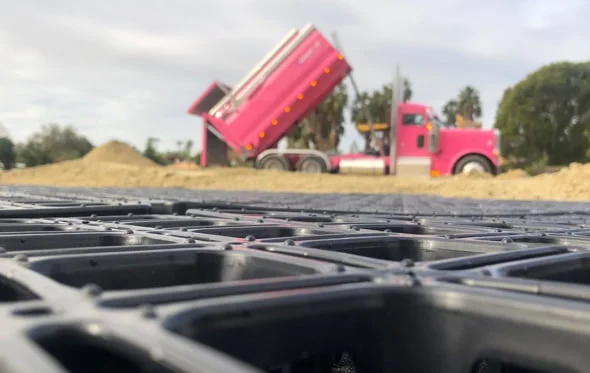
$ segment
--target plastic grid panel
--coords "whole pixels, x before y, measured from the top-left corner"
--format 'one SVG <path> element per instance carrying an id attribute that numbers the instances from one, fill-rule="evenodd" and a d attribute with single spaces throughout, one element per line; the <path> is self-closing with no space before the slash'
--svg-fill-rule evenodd
<path id="1" fill-rule="evenodd" d="M 5 190 L 0 197 L 0 318 L 2 322 L 0 359 L 3 372 L 18 372 L 310 372 L 585 372 L 590 361 L 584 342 L 589 340 L 590 231 L 585 204 L 555 204 L 540 212 L 522 202 L 519 209 L 502 213 L 495 204 L 490 213 L 465 214 L 460 202 L 430 202 L 436 213 L 404 212 L 407 207 L 367 211 L 347 210 L 335 204 L 333 209 L 272 207 L 267 201 L 214 201 L 169 198 L 158 190 L 121 194 L 126 191 L 98 190 L 85 191 L 23 188 L 16 192 Z"/>

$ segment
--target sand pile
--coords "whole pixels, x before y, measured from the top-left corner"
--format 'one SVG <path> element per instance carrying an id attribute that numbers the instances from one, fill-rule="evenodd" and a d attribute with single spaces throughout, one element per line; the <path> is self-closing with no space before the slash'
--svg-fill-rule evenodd
<path id="1" fill-rule="evenodd" d="M 561 175 L 561 177 L 581 177 L 583 176 L 590 177 L 590 164 L 571 163 L 568 167 L 563 168 L 555 174 Z"/>
<path id="2" fill-rule="evenodd" d="M 168 166 L 169 167 L 174 169 L 191 170 L 199 169 L 201 167 L 200 166 L 193 162 L 184 162 L 180 161 L 182 162 L 176 162 Z"/>
<path id="3" fill-rule="evenodd" d="M 528 173 L 525 171 L 521 169 L 513 169 L 498 175 L 497 178 L 503 179 L 507 179 L 520 178 L 529 177 Z"/>
<path id="4" fill-rule="evenodd" d="M 453 178 L 468 179 L 490 179 L 494 177 L 494 176 L 488 173 L 482 172 L 473 172 L 469 173 L 463 173 L 452 176 Z"/>
<path id="5" fill-rule="evenodd" d="M 101 163 L 106 162 L 123 164 L 137 166 L 160 166 L 148 158 L 146 158 L 126 143 L 115 141 L 110 141 L 94 149 L 83 158 L 83 161 L 89 163 Z"/>
<path id="6" fill-rule="evenodd" d="M 173 167 L 160 167 L 124 143 L 113 141 L 95 149 L 83 159 L 27 169 L 18 169 L 0 173 L 0 184 L 29 185 L 116 187 L 168 187 L 219 190 L 252 190 L 286 192 L 335 193 L 431 194 L 452 197 L 488 199 L 563 200 L 590 200 L 590 165 L 573 164 L 557 172 L 531 177 L 521 170 L 512 171 L 496 177 L 477 175 L 435 178 L 382 176 L 336 175 L 325 174 L 319 175 L 290 172 L 262 171 L 246 168 L 208 168 L 180 169 Z"/>

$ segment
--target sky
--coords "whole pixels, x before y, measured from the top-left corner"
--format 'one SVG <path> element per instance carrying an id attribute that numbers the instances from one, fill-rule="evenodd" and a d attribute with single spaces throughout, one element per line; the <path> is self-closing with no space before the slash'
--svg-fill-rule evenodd
<path id="1" fill-rule="evenodd" d="M 118 1 L 22 0 L 15 2 L 0 0 L 0 119 L 15 142 L 25 140 L 44 123 L 72 124 L 96 145 L 116 138 L 142 148 L 148 136 L 161 138 L 160 149 L 174 149 L 178 140 L 193 139 L 198 145 L 200 141 L 200 119 L 186 114 L 187 108 L 214 79 L 235 85 L 289 30 L 312 23 L 328 36 L 336 30 L 360 90 L 371 90 L 391 81 L 396 64 L 400 64 L 402 74 L 410 79 L 414 92 L 413 101 L 431 105 L 440 112 L 443 105 L 466 85 L 473 85 L 479 90 L 483 104 L 483 121 L 486 128 L 493 125 L 496 108 L 505 88 L 513 85 L 544 64 L 560 60 L 578 61 L 588 58 L 590 2 L 579 0 L 506 0 L 484 1 L 454 0 L 214 0 L 132 0 Z M 348 126 L 341 146 L 345 150 L 356 137 L 354 127 Z"/>

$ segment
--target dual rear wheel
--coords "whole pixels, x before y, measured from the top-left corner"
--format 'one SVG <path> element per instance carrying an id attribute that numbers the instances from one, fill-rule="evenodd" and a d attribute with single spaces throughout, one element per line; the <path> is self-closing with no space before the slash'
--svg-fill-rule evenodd
<path id="1" fill-rule="evenodd" d="M 328 167 L 323 159 L 317 156 L 310 155 L 302 157 L 297 163 L 295 167 L 297 171 L 308 173 L 324 173 L 328 171 Z M 259 169 L 289 171 L 291 170 L 291 166 L 288 160 L 284 156 L 277 154 L 272 154 L 264 157 L 259 163 Z"/>

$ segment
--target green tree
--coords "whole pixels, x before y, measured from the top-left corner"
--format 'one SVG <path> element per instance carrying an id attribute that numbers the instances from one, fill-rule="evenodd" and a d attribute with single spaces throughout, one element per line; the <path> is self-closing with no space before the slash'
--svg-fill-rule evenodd
<path id="1" fill-rule="evenodd" d="M 368 123 L 368 119 L 365 114 L 364 108 L 365 106 L 368 110 L 374 123 L 390 123 L 392 97 L 393 91 L 391 83 L 382 85 L 379 89 L 374 90 L 371 92 L 361 92 L 358 97 L 354 100 L 352 107 L 352 118 L 355 123 Z M 402 78 L 401 97 L 403 102 L 407 102 L 411 100 L 413 96 L 413 92 L 409 78 Z"/>
<path id="2" fill-rule="evenodd" d="M 467 86 L 461 90 L 457 98 L 452 99 L 447 102 L 442 109 L 443 114 L 447 123 L 455 123 L 455 118 L 457 114 L 461 115 L 466 120 L 472 122 L 481 118 L 483 114 L 482 105 L 479 92 L 478 90 L 471 86 Z"/>
<path id="3" fill-rule="evenodd" d="M 16 155 L 15 146 L 11 139 L 7 137 L 2 137 L 0 140 L 0 160 L 5 170 L 9 170 L 13 168 L 16 161 Z"/>
<path id="4" fill-rule="evenodd" d="M 159 164 L 163 164 L 162 165 L 166 163 L 162 156 L 159 154 L 156 147 L 159 140 L 158 138 L 150 137 L 146 140 L 146 144 L 143 153 L 144 156 Z"/>
<path id="5" fill-rule="evenodd" d="M 340 141 L 340 137 L 344 134 L 345 109 L 348 103 L 348 96 L 346 84 L 340 84 L 335 89 L 326 99 L 303 120 L 303 126 L 310 135 L 309 137 L 315 149 L 323 151 L 337 150 Z"/>
<path id="6" fill-rule="evenodd" d="M 183 157 L 185 161 L 186 161 L 190 160 L 192 152 L 192 151 L 194 145 L 194 141 L 192 140 L 187 140 L 184 144 Z"/>
<path id="7" fill-rule="evenodd" d="M 286 136 L 287 140 L 287 147 L 293 149 L 310 149 L 312 145 L 311 139 L 312 135 L 309 131 L 309 129 L 302 124 L 304 123 L 299 123 L 293 127 Z"/>
<path id="8" fill-rule="evenodd" d="M 324 151 L 335 150 L 337 149 L 344 130 L 345 109 L 348 103 L 348 95 L 346 85 L 342 83 L 336 87 L 332 93 L 306 117 L 297 126 L 293 128 L 287 136 L 288 146 L 291 148 L 309 148 L 312 146 L 316 149 Z"/>
<path id="9" fill-rule="evenodd" d="M 17 157 L 28 166 L 34 166 L 80 158 L 87 154 L 94 147 L 87 138 L 77 133 L 74 127 L 70 125 L 63 126 L 58 124 L 53 123 L 48 125 L 43 125 L 40 131 L 34 134 L 23 144 L 17 147 Z"/>
<path id="10" fill-rule="evenodd" d="M 577 63 L 567 62 L 559 62 L 544 66 L 526 77 L 514 86 L 506 89 L 497 111 L 495 127 L 502 132 L 501 150 L 504 156 L 520 167 L 530 167 L 545 158 L 548 165 L 562 165 L 574 162 L 584 162 L 589 160 L 590 129 L 590 62 Z"/>
<path id="11" fill-rule="evenodd" d="M 50 158 L 49 154 L 42 149 L 40 144 L 32 141 L 27 141 L 29 142 L 17 144 L 16 148 L 17 160 L 23 163 L 29 167 L 37 166 L 52 163 L 52 159 Z"/>
<path id="12" fill-rule="evenodd" d="M 445 122 L 451 124 L 451 123 L 455 123 L 456 119 L 456 115 L 458 112 L 458 101 L 454 99 L 453 99 L 451 100 L 450 100 L 444 105 L 442 109 L 442 113 L 444 117 Z"/>
<path id="13" fill-rule="evenodd" d="M 460 93 L 458 99 L 458 113 L 468 120 L 473 121 L 481 118 L 483 113 L 480 95 L 478 90 L 471 86 L 466 86 Z"/>
<path id="14" fill-rule="evenodd" d="M 383 85 L 380 90 L 375 90 L 371 93 L 367 92 L 361 92 L 352 105 L 352 118 L 355 123 L 368 123 L 369 119 L 365 113 L 365 108 L 369 111 L 373 123 L 388 123 L 390 119 L 392 96 L 392 85 Z"/>

